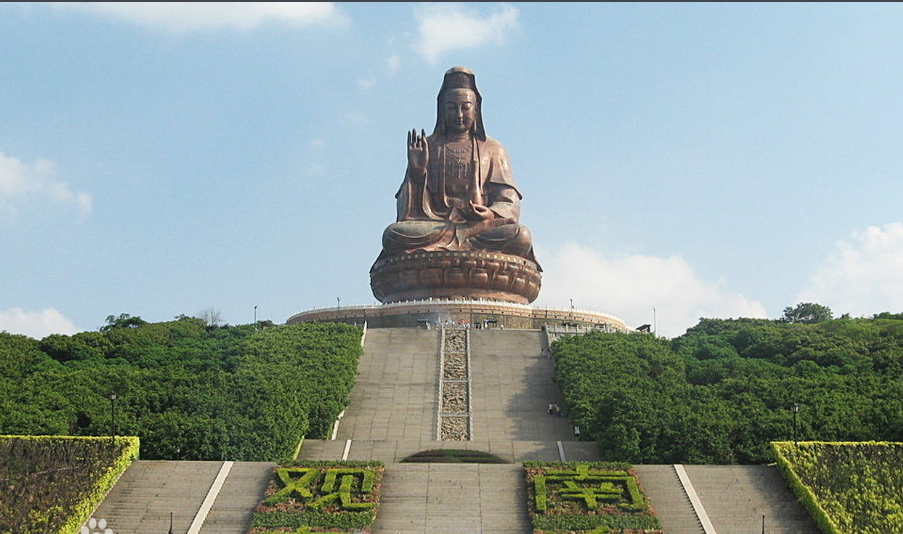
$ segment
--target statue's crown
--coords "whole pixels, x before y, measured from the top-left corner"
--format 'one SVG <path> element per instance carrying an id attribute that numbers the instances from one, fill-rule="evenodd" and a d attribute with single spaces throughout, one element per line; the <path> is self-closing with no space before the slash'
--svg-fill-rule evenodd
<path id="1" fill-rule="evenodd" d="M 476 87 L 473 72 L 464 67 L 453 67 L 446 72 L 443 87 L 444 90 L 453 89 L 468 89 L 476 91 Z"/>
<path id="2" fill-rule="evenodd" d="M 464 73 L 459 72 L 450 74 L 447 78 L 447 82 L 446 89 L 468 89 L 473 90 L 475 87 L 471 77 Z"/>

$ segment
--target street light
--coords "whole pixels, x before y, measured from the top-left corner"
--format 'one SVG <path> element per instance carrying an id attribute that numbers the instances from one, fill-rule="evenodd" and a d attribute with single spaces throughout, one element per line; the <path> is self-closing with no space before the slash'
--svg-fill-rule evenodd
<path id="1" fill-rule="evenodd" d="M 115 392 L 112 391 L 107 395 L 111 402 L 111 415 L 112 437 L 112 442 L 115 447 L 116 428 L 115 425 L 115 400 L 118 398 Z"/>
<path id="2" fill-rule="evenodd" d="M 256 332 L 258 328 L 257 317 L 257 310 L 258 306 L 256 304 L 254 307 L 254 318 L 255 330 Z"/>
<path id="3" fill-rule="evenodd" d="M 798 442 L 797 433 L 797 414 L 799 411 L 799 404 L 795 402 L 789 407 L 793 415 L 793 429 L 794 445 L 797 446 L 797 440 Z"/>

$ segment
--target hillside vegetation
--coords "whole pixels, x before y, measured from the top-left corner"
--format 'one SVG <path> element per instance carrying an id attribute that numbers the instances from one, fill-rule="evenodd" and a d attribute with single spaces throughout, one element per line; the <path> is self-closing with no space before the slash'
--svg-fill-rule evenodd
<path id="1" fill-rule="evenodd" d="M 870 319 L 841 318 L 813 323 L 744 319 L 730 320 L 704 319 L 682 336 L 669 340 L 646 334 L 610 334 L 598 333 L 562 338 L 554 344 L 555 378 L 564 395 L 569 419 L 581 429 L 581 437 L 598 441 L 603 459 L 648 464 L 669 463 L 757 464 L 772 460 L 768 442 L 795 439 L 791 405 L 798 402 L 797 433 L 798 440 L 843 441 L 903 441 L 903 316 L 882 314 Z"/>
<path id="2" fill-rule="evenodd" d="M 42 435 L 109 436 L 115 409 L 116 435 L 140 436 L 142 459 L 225 460 L 275 461 L 290 457 L 302 436 L 317 437 L 327 436 L 338 413 L 346 406 L 361 353 L 360 328 L 341 324 L 304 324 L 268 327 L 258 332 L 253 325 L 216 327 L 206 326 L 203 320 L 185 317 L 171 322 L 149 323 L 124 315 L 97 332 L 85 332 L 70 336 L 52 335 L 39 341 L 23 336 L 0 333 L 0 434 Z M 113 404 L 107 396 L 112 390 L 118 396 Z"/>

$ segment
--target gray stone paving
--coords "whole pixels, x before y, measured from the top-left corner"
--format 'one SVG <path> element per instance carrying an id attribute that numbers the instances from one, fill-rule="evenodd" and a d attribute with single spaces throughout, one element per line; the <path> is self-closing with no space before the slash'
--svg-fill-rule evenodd
<path id="1" fill-rule="evenodd" d="M 436 436 L 439 331 L 413 328 L 368 329 L 363 355 L 359 364 L 359 374 L 351 394 L 350 403 L 340 424 L 336 440 L 354 439 L 369 440 L 433 440 Z"/>
<path id="2" fill-rule="evenodd" d="M 531 532 L 523 506 L 526 500 L 526 491 L 523 481 L 523 473 L 520 465 L 404 464 L 387 464 L 383 485 L 380 511 L 373 527 L 373 533 L 415 534 L 514 534 Z"/>
<path id="3" fill-rule="evenodd" d="M 554 402 L 564 406 L 559 390 L 552 380 L 554 366 L 551 359 L 542 357 L 541 331 L 485 330 L 471 330 L 473 391 L 472 396 L 474 428 L 474 440 L 507 441 L 574 441 L 573 428 L 566 418 L 548 415 L 548 404 Z"/>
<path id="4" fill-rule="evenodd" d="M 719 534 L 737 534 L 758 533 L 762 531 L 762 517 L 765 516 L 765 532 L 769 534 L 816 534 L 820 532 L 789 489 L 775 466 L 688 466 L 685 469 L 714 527 Z"/>
<path id="5" fill-rule="evenodd" d="M 525 460 L 556 461 L 561 460 L 557 442 L 542 441 L 395 441 L 351 440 L 346 459 L 358 461 L 378 460 L 387 463 L 397 463 L 417 452 L 434 449 L 453 449 L 474 450 L 492 453 L 509 462 L 521 462 Z M 342 460 L 346 445 L 346 440 L 305 440 L 299 458 L 311 460 Z M 598 455 L 595 442 L 562 442 L 566 461 L 598 461 Z"/>
<path id="6" fill-rule="evenodd" d="M 173 513 L 173 533 L 183 533 L 187 531 L 217 474 L 223 462 L 134 461 L 128 468 L 92 516 L 97 520 L 105 519 L 109 528 L 117 534 L 130 534 L 167 533 L 170 526 L 170 512 Z"/>
<path id="7" fill-rule="evenodd" d="M 565 418 L 548 414 L 549 402 L 563 403 L 556 385 L 552 382 L 553 362 L 542 356 L 540 331 L 471 330 L 473 441 L 436 441 L 439 330 L 411 329 L 369 329 L 359 374 L 335 441 L 307 440 L 301 450 L 300 459 L 341 459 L 350 438 L 347 460 L 380 460 L 387 464 L 380 511 L 372 534 L 454 533 L 459 534 L 518 534 L 531 532 L 525 512 L 526 493 L 521 465 L 401 464 L 402 458 L 423 450 L 445 448 L 478 450 L 493 453 L 508 461 L 538 460 L 555 461 L 560 459 L 559 440 L 568 460 L 598 460 L 595 443 L 574 441 L 573 429 Z"/>
<path id="8" fill-rule="evenodd" d="M 640 486 L 649 498 L 665 532 L 669 534 L 704 534 L 704 530 L 699 520 L 696 516 L 689 498 L 679 482 L 678 476 L 673 465 L 641 465 L 634 468 Z M 753 530 L 748 533 L 753 534 Z"/>
<path id="9" fill-rule="evenodd" d="M 252 513 L 262 497 L 270 478 L 275 464 L 268 462 L 236 462 L 233 466 L 210 511 L 201 529 L 199 534 L 244 534 L 250 526 Z"/>

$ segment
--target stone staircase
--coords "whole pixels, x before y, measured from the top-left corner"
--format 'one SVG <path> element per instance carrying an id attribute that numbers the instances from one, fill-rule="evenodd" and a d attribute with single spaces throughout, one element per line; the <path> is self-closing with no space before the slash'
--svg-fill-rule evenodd
<path id="1" fill-rule="evenodd" d="M 685 469 L 718 534 L 757 534 L 762 532 L 764 515 L 764 531 L 768 534 L 819 534 L 811 518 L 799 504 L 775 466 L 688 466 Z"/>
<path id="2" fill-rule="evenodd" d="M 236 462 L 232 467 L 209 512 L 199 531 L 199 534 L 244 534 L 250 526 L 251 515 L 254 509 L 258 504 L 270 479 L 275 464 L 267 462 Z"/>
<path id="3" fill-rule="evenodd" d="M 564 404 L 552 379 L 553 362 L 544 355 L 540 331 L 508 330 L 470 330 L 472 441 L 437 441 L 439 331 L 413 328 L 369 329 L 350 402 L 332 440 L 305 440 L 298 457 L 313 460 L 379 460 L 386 464 L 380 511 L 372 530 L 373 534 L 531 534 L 525 510 L 526 494 L 521 460 L 598 460 L 595 443 L 577 441 L 568 419 L 548 414 L 548 403 Z M 136 462 L 128 469 L 93 516 L 105 519 L 115 534 L 167 534 L 172 511 L 174 534 L 245 534 L 274 464 L 232 462 L 223 479 L 224 462 Z M 637 465 L 636 472 L 667 534 L 761 534 L 764 515 L 766 534 L 818 534 L 815 526 L 790 493 L 776 469 L 768 466 L 697 466 Z M 440 448 L 470 449 L 493 453 L 511 464 L 417 464 L 400 462 L 406 457 L 419 451 Z M 697 509 L 709 520 L 706 531 Z M 678 467 L 686 476 L 683 484 L 678 475 Z M 213 483 L 220 473 L 221 487 Z"/>
<path id="4" fill-rule="evenodd" d="M 635 467 L 638 482 L 648 496 L 665 532 L 669 534 L 706 534 L 695 512 L 687 494 L 680 482 L 673 465 L 642 465 Z"/>
<path id="5" fill-rule="evenodd" d="M 170 513 L 173 514 L 173 532 L 187 532 L 223 462 L 194 462 L 134 461 L 124 473 L 94 514 L 94 519 L 104 519 L 115 534 L 167 533 L 170 526 Z"/>

